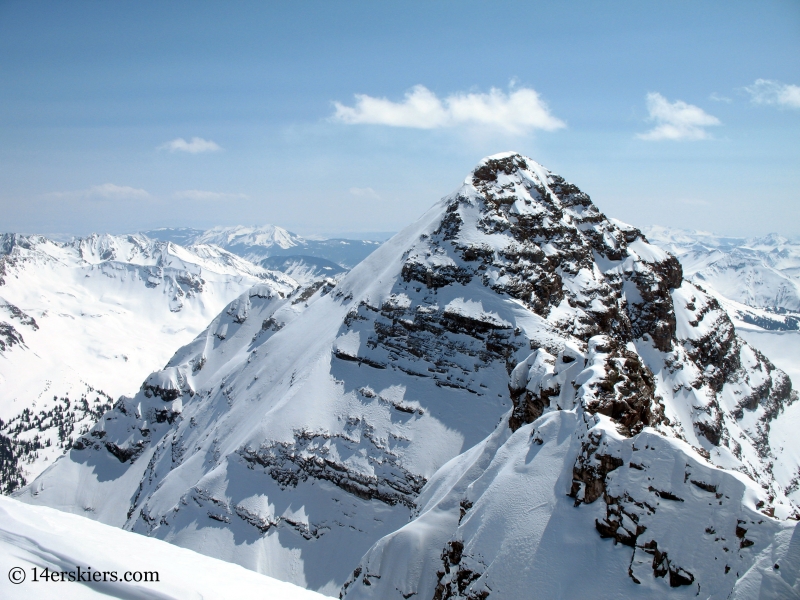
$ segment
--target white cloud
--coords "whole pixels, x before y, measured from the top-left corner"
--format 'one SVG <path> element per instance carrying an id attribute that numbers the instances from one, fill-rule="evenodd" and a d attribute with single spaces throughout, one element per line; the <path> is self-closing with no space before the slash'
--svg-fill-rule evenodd
<path id="1" fill-rule="evenodd" d="M 379 200 L 380 198 L 379 194 L 371 187 L 360 188 L 356 187 L 351 187 L 349 190 L 350 194 L 357 197 L 374 199 Z"/>
<path id="2" fill-rule="evenodd" d="M 151 196 L 147 191 L 127 186 L 119 186 L 111 183 L 107 183 L 82 190 L 49 193 L 45 195 L 46 197 L 62 199 L 95 199 L 118 200 L 127 200 L 136 199 L 141 200 L 150 198 Z"/>
<path id="3" fill-rule="evenodd" d="M 173 197 L 180 199 L 184 199 L 198 201 L 219 201 L 243 199 L 249 198 L 246 194 L 226 193 L 214 192 L 194 189 L 196 190 L 186 190 L 178 191 L 173 194 Z"/>
<path id="4" fill-rule="evenodd" d="M 793 108 L 800 108 L 800 86 L 790 84 L 786 84 L 773 80 L 757 79 L 753 85 L 744 88 L 751 96 L 751 102 L 758 104 L 776 105 Z"/>
<path id="5" fill-rule="evenodd" d="M 698 107 L 679 100 L 671 103 L 659 93 L 648 93 L 647 98 L 647 106 L 651 120 L 656 122 L 656 128 L 637 136 L 641 139 L 650 140 L 697 140 L 709 138 L 705 127 L 721 125 L 720 121 L 715 117 L 707 113 Z"/>
<path id="6" fill-rule="evenodd" d="M 180 151 L 194 154 L 198 153 L 218 151 L 222 149 L 219 145 L 212 141 L 197 137 L 193 137 L 189 142 L 181 137 L 163 144 L 157 149 L 165 149 L 171 152 Z"/>
<path id="7" fill-rule="evenodd" d="M 424 129 L 432 129 L 464 125 L 481 126 L 512 134 L 520 134 L 537 128 L 550 131 L 565 127 L 564 123 L 551 114 L 546 104 L 535 90 L 528 88 L 515 89 L 507 94 L 496 88 L 492 88 L 489 93 L 457 93 L 442 99 L 422 85 L 417 85 L 407 92 L 403 101 L 393 102 L 385 98 L 377 98 L 361 94 L 355 94 L 355 106 L 349 107 L 335 101 L 335 113 L 333 118 L 347 124 L 371 124 Z"/>

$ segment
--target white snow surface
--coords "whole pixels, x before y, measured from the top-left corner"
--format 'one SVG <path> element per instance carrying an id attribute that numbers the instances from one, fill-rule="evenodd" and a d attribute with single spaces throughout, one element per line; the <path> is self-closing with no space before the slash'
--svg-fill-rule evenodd
<path id="1" fill-rule="evenodd" d="M 323 600 L 325 596 L 251 571 L 234 564 L 212 558 L 154 539 L 128 532 L 76 515 L 68 514 L 45 507 L 30 506 L 0 495 L 0 563 L 3 567 L 3 576 L 0 580 L 0 596 L 5 599 L 82 600 L 86 599 L 121 598 L 132 600 L 229 600 L 235 598 L 272 598 L 284 600 Z M 71 581 L 69 575 L 61 582 L 61 572 L 72 572 L 78 580 L 78 566 L 83 573 L 107 572 L 105 582 Z M 124 582 L 125 573 L 157 572 L 158 582 Z M 15 567 L 25 569 L 25 581 L 14 585 L 5 574 Z M 57 573 L 58 581 L 42 580 L 43 569 Z M 117 581 L 112 581 L 112 572 L 116 572 Z"/>
<path id="2" fill-rule="evenodd" d="M 647 591 L 660 595 L 727 597 L 743 577 L 753 585 L 780 584 L 768 572 L 764 556 L 795 556 L 793 476 L 800 466 L 791 456 L 773 478 L 776 449 L 770 446 L 769 427 L 794 414 L 788 378 L 737 336 L 726 312 L 713 297 L 681 278 L 677 260 L 643 240 L 638 230 L 609 222 L 580 190 L 526 157 L 507 153 L 484 159 L 461 186 L 338 281 L 323 282 L 287 296 L 264 284 L 243 293 L 132 396 L 121 400 L 59 460 L 16 497 L 152 536 L 321 592 L 377 598 L 432 596 L 441 585 L 452 598 L 476 597 L 495 585 L 498 599 L 526 596 L 534 584 L 561 598 L 598 581 L 619 598 Z M 792 568 L 779 577 L 794 594 Z M 640 464 L 631 458 L 637 452 L 650 453 Z M 464 543 L 457 561 L 452 542 Z"/>

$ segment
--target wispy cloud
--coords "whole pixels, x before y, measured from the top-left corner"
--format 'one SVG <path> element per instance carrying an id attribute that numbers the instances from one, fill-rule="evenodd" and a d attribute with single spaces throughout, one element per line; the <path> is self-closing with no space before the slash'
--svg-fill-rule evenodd
<path id="1" fill-rule="evenodd" d="M 647 105 L 651 121 L 655 121 L 656 125 L 652 130 L 636 136 L 641 139 L 648 140 L 699 140 L 709 138 L 706 127 L 721 125 L 719 119 L 707 113 L 697 106 L 691 105 L 679 100 L 671 103 L 659 93 L 648 93 L 647 98 Z"/>
<path id="2" fill-rule="evenodd" d="M 194 154 L 198 153 L 218 151 L 222 149 L 219 145 L 212 141 L 197 137 L 193 137 L 190 141 L 180 138 L 167 142 L 158 147 L 159 150 L 164 149 L 173 152 L 180 151 Z"/>
<path id="3" fill-rule="evenodd" d="M 751 102 L 759 104 L 775 105 L 792 108 L 800 108 L 800 86 L 788 84 L 773 80 L 757 79 L 753 85 L 744 88 L 751 96 Z"/>
<path id="4" fill-rule="evenodd" d="M 110 183 L 100 185 L 94 186 L 88 189 L 62 192 L 53 192 L 45 195 L 45 197 L 57 199 L 93 199 L 116 200 L 143 200 L 152 197 L 146 190 L 125 186 L 121 186 Z"/>
<path id="5" fill-rule="evenodd" d="M 346 106 L 338 102 L 334 102 L 335 110 L 334 119 L 347 124 L 374 124 L 398 127 L 429 129 L 462 126 L 478 126 L 512 134 L 520 134 L 539 129 L 550 131 L 565 127 L 565 123 L 552 115 L 547 105 L 535 90 L 528 88 L 512 89 L 508 94 L 494 87 L 487 93 L 456 93 L 442 99 L 422 85 L 417 85 L 405 94 L 405 98 L 398 103 L 384 98 L 378 98 L 356 93 L 354 106 Z"/>
<path id="6" fill-rule="evenodd" d="M 362 188 L 356 187 L 351 187 L 349 191 L 351 195 L 362 198 L 367 198 L 379 200 L 380 196 L 373 188 L 369 187 Z"/>
<path id="7" fill-rule="evenodd" d="M 732 103 L 732 99 L 728 97 L 720 95 L 715 92 L 711 94 L 710 93 L 709 99 L 713 101 L 727 103 L 729 104 Z"/>
<path id="8" fill-rule="evenodd" d="M 184 199 L 198 201 L 222 201 L 244 199 L 248 199 L 247 195 L 239 193 L 225 193 L 201 190 L 184 190 L 173 193 L 173 197 L 179 199 Z"/>

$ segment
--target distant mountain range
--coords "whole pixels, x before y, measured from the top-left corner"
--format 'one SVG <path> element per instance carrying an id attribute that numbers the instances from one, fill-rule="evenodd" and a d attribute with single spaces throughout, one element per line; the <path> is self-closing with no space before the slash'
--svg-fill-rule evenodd
<path id="1" fill-rule="evenodd" d="M 141 232 L 146 236 L 155 239 L 174 242 L 185 246 L 196 244 L 214 244 L 256 264 L 261 264 L 266 258 L 283 257 L 312 257 L 337 264 L 344 270 L 349 270 L 359 263 L 376 249 L 383 242 L 377 241 L 346 239 L 327 239 L 323 240 L 307 239 L 275 225 L 267 225 L 259 227 L 236 226 L 232 227 L 217 227 L 207 230 L 201 230 L 185 228 L 165 228 Z M 308 265 L 315 264 L 309 260 Z"/>
<path id="2" fill-rule="evenodd" d="M 86 430 L 122 394 L 134 394 L 145 375 L 162 366 L 175 350 L 195 337 L 228 302 L 255 284 L 268 283 L 285 295 L 300 287 L 313 286 L 318 280 L 340 278 L 349 268 L 373 251 L 380 243 L 361 240 L 306 240 L 279 227 L 268 225 L 260 228 L 232 227 L 204 231 L 193 229 L 162 229 L 139 234 L 118 236 L 102 234 L 60 242 L 37 235 L 4 234 L 0 239 L 0 461 L 0 490 L 6 493 L 29 481 L 65 451 L 79 433 Z"/>
<path id="3" fill-rule="evenodd" d="M 681 260 L 685 276 L 694 282 L 708 286 L 727 298 L 749 307 L 765 309 L 776 315 L 774 324 L 764 323 L 765 328 L 787 329 L 796 330 L 800 328 L 800 239 L 788 239 L 775 234 L 759 238 L 736 238 L 719 236 L 703 232 L 678 230 L 661 227 L 651 227 L 642 229 L 650 241 L 672 252 Z"/>

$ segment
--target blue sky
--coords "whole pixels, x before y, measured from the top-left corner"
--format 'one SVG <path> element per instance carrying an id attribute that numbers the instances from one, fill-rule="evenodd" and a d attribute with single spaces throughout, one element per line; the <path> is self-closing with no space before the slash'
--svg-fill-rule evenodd
<path id="1" fill-rule="evenodd" d="M 507 150 L 521 151 L 583 188 L 606 214 L 640 226 L 654 224 L 701 229 L 734 235 L 800 234 L 800 8 L 798 0 L 751 2 L 534 2 L 487 1 L 365 2 L 49 2 L 0 0 L 0 230 L 84 234 L 93 231 L 125 232 L 155 227 L 274 223 L 302 233 L 397 231 L 458 185 L 481 157 Z"/>

